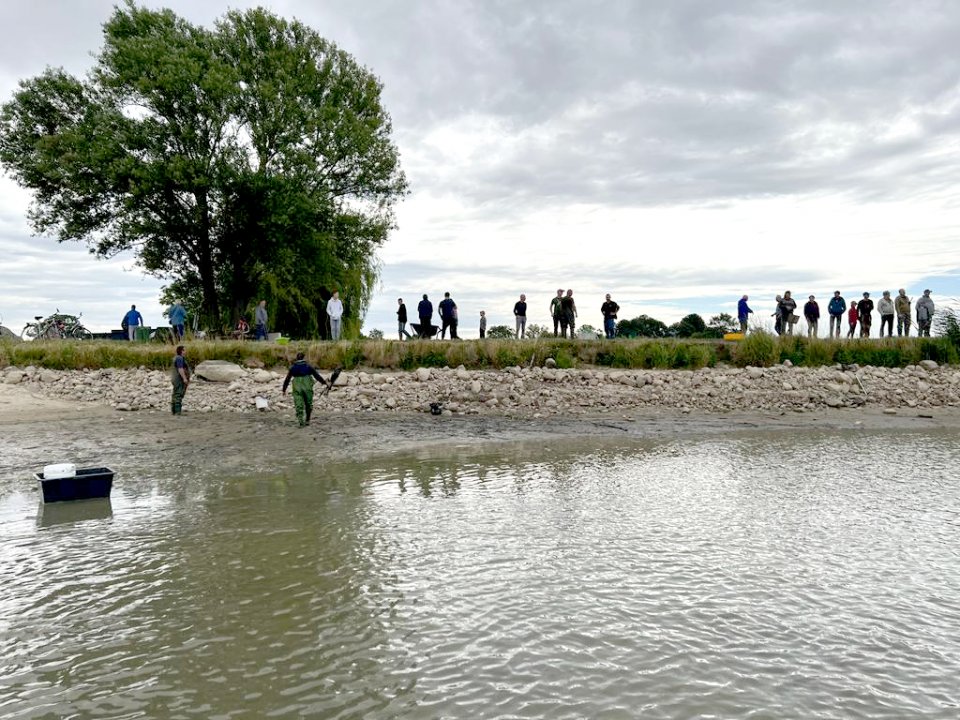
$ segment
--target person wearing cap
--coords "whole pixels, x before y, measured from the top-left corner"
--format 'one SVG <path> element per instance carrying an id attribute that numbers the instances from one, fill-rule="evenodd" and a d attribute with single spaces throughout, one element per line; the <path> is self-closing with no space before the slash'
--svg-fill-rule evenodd
<path id="1" fill-rule="evenodd" d="M 870 298 L 868 292 L 863 292 L 863 299 L 858 302 L 857 306 L 860 325 L 860 337 L 869 337 L 872 323 L 872 318 L 871 314 L 874 308 L 874 303 Z"/>
<path id="2" fill-rule="evenodd" d="M 738 319 L 740 327 L 740 331 L 743 335 L 747 332 L 748 322 L 748 316 L 754 312 L 749 308 L 748 301 L 748 295 L 743 295 L 741 299 L 738 302 Z"/>
<path id="3" fill-rule="evenodd" d="M 173 304 L 169 309 L 167 313 L 174 337 L 174 342 L 179 342 L 184 338 L 186 311 L 182 304 L 182 300 L 176 298 Z"/>
<path id="4" fill-rule="evenodd" d="M 294 400 L 295 411 L 299 426 L 303 427 L 310 424 L 313 406 L 313 387 L 316 381 L 326 386 L 326 382 L 312 366 L 306 362 L 304 352 L 297 352 L 296 360 L 289 369 L 282 386 L 282 394 L 285 394 L 292 379 L 293 385 L 292 395 Z"/>
<path id="5" fill-rule="evenodd" d="M 604 321 L 604 328 L 606 339 L 614 339 L 616 332 L 616 325 L 617 315 L 620 308 L 618 304 L 612 300 L 610 294 L 606 294 L 605 301 L 601 307 L 601 311 Z"/>
<path id="6" fill-rule="evenodd" d="M 935 304 L 930 296 L 931 290 L 927 289 L 923 291 L 923 296 L 916 302 L 916 312 L 918 328 L 918 336 L 930 337 L 930 331 L 935 310 Z"/>
<path id="7" fill-rule="evenodd" d="M 911 321 L 911 300 L 906 294 L 905 289 L 900 288 L 898 295 L 894 300 L 895 310 L 897 317 L 897 322 L 898 336 L 909 336 Z"/>
<path id="8" fill-rule="evenodd" d="M 804 316 L 808 325 L 808 338 L 814 338 L 818 336 L 818 323 L 820 316 L 820 311 L 819 306 L 815 299 L 815 295 L 810 295 L 807 302 L 804 306 Z"/>
<path id="9" fill-rule="evenodd" d="M 830 325 L 828 337 L 840 337 L 842 317 L 846 309 L 846 303 L 839 290 L 835 291 L 828 305 L 828 313 L 830 317 Z"/>
<path id="10" fill-rule="evenodd" d="M 887 327 L 887 337 L 892 337 L 893 322 L 895 311 L 894 303 L 890 296 L 890 291 L 883 291 L 882 297 L 877 304 L 877 309 L 881 317 L 881 323 L 879 336 L 882 338 L 884 335 L 884 328 Z"/>

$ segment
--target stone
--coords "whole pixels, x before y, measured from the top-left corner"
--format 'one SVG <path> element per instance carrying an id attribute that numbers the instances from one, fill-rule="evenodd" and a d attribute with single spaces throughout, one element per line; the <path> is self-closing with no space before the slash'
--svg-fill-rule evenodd
<path id="1" fill-rule="evenodd" d="M 789 359 L 785 359 L 782 364 L 783 367 L 787 368 L 791 368 L 794 366 L 793 363 Z"/>
<path id="2" fill-rule="evenodd" d="M 471 384 L 470 389 L 472 393 L 477 394 L 481 393 L 482 387 L 482 383 L 478 380 L 474 380 Z"/>
<path id="3" fill-rule="evenodd" d="M 256 357 L 248 357 L 243 361 L 244 365 L 248 368 L 263 369 L 265 366 L 263 361 Z"/>
<path id="4" fill-rule="evenodd" d="M 415 373 L 416 377 L 419 382 L 426 382 L 430 380 L 431 376 L 431 372 L 430 368 L 418 368 Z"/>
<path id="5" fill-rule="evenodd" d="M 763 368 L 759 367 L 751 366 L 745 367 L 745 372 L 748 378 L 753 379 L 759 379 L 764 377 L 765 372 Z"/>
<path id="6" fill-rule="evenodd" d="M 121 403 L 123 402 L 116 404 L 115 409 L 119 411 L 129 411 L 131 410 L 131 406 L 127 403 Z"/>
<path id="7" fill-rule="evenodd" d="M 884 414 L 889 415 L 896 415 L 898 411 L 894 408 L 885 408 L 883 411 Z"/>
<path id="8" fill-rule="evenodd" d="M 256 383 L 269 383 L 275 381 L 274 374 L 263 369 L 255 369 L 250 372 L 250 379 Z"/>
<path id="9" fill-rule="evenodd" d="M 4 375 L 4 383 L 9 385 L 13 385 L 21 383 L 23 379 L 23 375 L 19 372 L 13 373 L 9 372 Z"/>
<path id="10" fill-rule="evenodd" d="M 937 369 L 939 366 L 937 362 L 933 360 L 927 359 L 919 362 L 918 365 L 925 370 L 929 371 Z"/>
<path id="11" fill-rule="evenodd" d="M 829 397 L 824 402 L 827 406 L 832 408 L 836 408 L 840 407 L 844 405 L 844 401 L 839 398 L 835 397 Z"/>
<path id="12" fill-rule="evenodd" d="M 556 368 L 557 364 L 555 359 L 551 357 L 547 357 L 544 362 L 544 366 L 548 368 Z"/>
<path id="13" fill-rule="evenodd" d="M 229 383 L 242 378 L 246 377 L 246 371 L 238 365 L 227 361 L 215 360 L 206 360 L 197 365 L 194 371 L 195 376 L 210 382 L 222 382 Z"/>
<path id="14" fill-rule="evenodd" d="M 392 396 L 388 396 L 384 401 L 384 406 L 388 408 L 392 409 L 397 407 L 397 400 Z"/>

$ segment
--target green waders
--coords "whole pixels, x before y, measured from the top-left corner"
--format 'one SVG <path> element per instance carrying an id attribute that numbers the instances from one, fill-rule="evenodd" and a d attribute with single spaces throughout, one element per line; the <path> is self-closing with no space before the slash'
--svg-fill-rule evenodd
<path id="1" fill-rule="evenodd" d="M 299 425 L 302 427 L 309 424 L 313 407 L 313 389 L 315 382 L 314 378 L 309 375 L 304 376 L 300 376 L 292 378 L 292 393 Z"/>
<path id="2" fill-rule="evenodd" d="M 182 413 L 182 403 L 187 387 L 182 378 L 177 374 L 173 379 L 173 385 L 171 409 L 173 414 L 177 415 Z"/>

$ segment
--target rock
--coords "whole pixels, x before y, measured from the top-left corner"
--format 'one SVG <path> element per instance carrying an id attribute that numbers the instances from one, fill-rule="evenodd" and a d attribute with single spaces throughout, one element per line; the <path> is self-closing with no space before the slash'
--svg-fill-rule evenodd
<path id="1" fill-rule="evenodd" d="M 478 380 L 474 380 L 471 384 L 470 389 L 472 393 L 477 394 L 481 393 L 482 387 L 482 383 Z"/>
<path id="2" fill-rule="evenodd" d="M 416 377 L 419 382 L 426 382 L 430 380 L 431 376 L 431 368 L 418 368 L 415 372 Z"/>
<path id="3" fill-rule="evenodd" d="M 547 357 L 544 362 L 544 366 L 548 368 L 556 368 L 557 364 L 555 359 L 551 357 Z"/>
<path id="4" fill-rule="evenodd" d="M 782 364 L 783 367 L 787 368 L 791 368 L 795 365 L 789 359 L 785 359 Z"/>
<path id="5" fill-rule="evenodd" d="M 933 360 L 927 359 L 928 360 L 923 360 L 918 363 L 919 367 L 923 368 L 925 370 L 929 371 L 937 369 L 939 366 L 937 362 Z"/>
<path id="6" fill-rule="evenodd" d="M 884 414 L 889 415 L 896 415 L 898 411 L 894 408 L 885 408 L 883 411 Z"/>
<path id="7" fill-rule="evenodd" d="M 274 374 L 263 369 L 256 369 L 250 372 L 250 379 L 256 383 L 267 383 L 274 382 L 275 380 Z"/>
<path id="8" fill-rule="evenodd" d="M 20 384 L 23 379 L 23 375 L 19 372 L 13 373 L 9 372 L 4 375 L 4 383 L 10 385 Z"/>
<path id="9" fill-rule="evenodd" d="M 202 362 L 195 367 L 194 374 L 200 378 L 212 382 L 223 382 L 228 383 L 246 377 L 246 371 L 237 364 L 225 361 L 217 360 L 208 360 Z"/>
<path id="10" fill-rule="evenodd" d="M 845 404 L 844 401 L 839 398 L 835 397 L 829 397 L 824 402 L 828 407 L 835 408 L 841 407 Z"/>
<path id="11" fill-rule="evenodd" d="M 131 406 L 127 403 L 121 403 L 123 402 L 116 404 L 115 409 L 119 411 L 129 411 L 131 410 Z"/>
<path id="12" fill-rule="evenodd" d="M 763 368 L 759 367 L 749 366 L 745 368 L 745 372 L 748 378 L 753 379 L 758 379 L 764 377 L 765 372 Z"/>
<path id="13" fill-rule="evenodd" d="M 397 407 L 397 403 L 396 399 L 392 396 L 388 396 L 384 401 L 384 406 L 388 408 L 392 409 Z"/>
<path id="14" fill-rule="evenodd" d="M 243 361 L 245 366 L 248 368 L 262 369 L 266 366 L 263 361 L 256 357 L 248 357 Z"/>

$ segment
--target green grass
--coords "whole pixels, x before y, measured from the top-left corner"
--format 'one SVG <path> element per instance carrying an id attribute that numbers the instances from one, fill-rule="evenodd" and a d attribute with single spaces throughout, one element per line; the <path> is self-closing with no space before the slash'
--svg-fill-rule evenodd
<path id="1" fill-rule="evenodd" d="M 840 362 L 889 367 L 910 365 L 927 358 L 945 364 L 959 363 L 958 346 L 951 337 L 855 340 L 783 338 L 755 331 L 738 344 L 713 341 L 665 339 L 572 340 L 549 338 L 530 340 L 399 341 L 381 340 L 281 344 L 216 340 L 186 342 L 187 355 L 192 364 L 213 358 L 242 364 L 281 368 L 290 364 L 298 351 L 303 351 L 311 363 L 321 368 L 413 369 L 419 367 L 501 368 L 511 366 L 542 366 L 549 356 L 561 367 L 602 366 L 617 368 L 696 369 L 727 361 L 742 367 L 747 365 L 770 366 L 789 358 L 795 365 L 814 367 Z M 172 345 L 110 341 L 55 341 L 24 342 L 0 341 L 0 366 L 33 366 L 60 369 L 96 369 L 105 367 L 167 369 L 173 358 Z"/>

